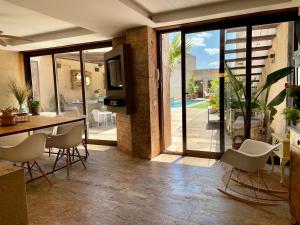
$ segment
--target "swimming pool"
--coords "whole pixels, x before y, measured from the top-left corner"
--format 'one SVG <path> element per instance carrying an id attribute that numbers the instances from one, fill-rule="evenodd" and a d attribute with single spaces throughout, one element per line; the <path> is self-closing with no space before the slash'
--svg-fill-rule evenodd
<path id="1" fill-rule="evenodd" d="M 202 102 L 203 100 L 198 99 L 195 99 L 191 100 L 187 100 L 186 102 L 186 106 L 188 106 Z M 170 108 L 177 108 L 182 107 L 182 101 L 175 101 L 171 102 L 170 106 L 172 107 Z"/>

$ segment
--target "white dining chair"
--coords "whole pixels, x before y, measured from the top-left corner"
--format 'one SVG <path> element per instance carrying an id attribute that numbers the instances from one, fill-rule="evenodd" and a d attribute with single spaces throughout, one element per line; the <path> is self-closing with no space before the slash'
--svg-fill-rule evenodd
<path id="1" fill-rule="evenodd" d="M 70 123 L 59 125 L 53 129 L 51 133 L 46 133 L 47 135 L 48 136 L 61 134 L 65 133 L 69 131 L 75 126 L 79 124 L 84 124 L 84 123 L 80 121 L 81 122 L 76 122 Z M 50 157 L 51 153 L 53 153 L 52 149 L 53 147 L 49 146 L 52 144 L 48 143 L 49 138 L 48 140 L 47 138 L 46 144 L 46 148 L 48 148 L 48 153 Z M 74 156 L 74 151 L 76 150 L 72 149 L 73 150 L 73 154 Z M 82 139 L 82 143 L 84 146 L 84 143 Z"/>
<path id="2" fill-rule="evenodd" d="M 51 181 L 49 180 L 47 176 L 41 168 L 39 164 L 36 160 L 39 157 L 43 154 L 45 147 L 46 139 L 46 135 L 41 133 L 38 134 L 34 134 L 26 138 L 25 140 L 18 144 L 14 146 L 10 147 L 0 147 L 0 159 L 10 161 L 14 163 L 22 163 L 22 164 L 26 163 L 28 168 L 28 171 L 32 180 L 32 167 L 36 167 L 51 186 Z M 31 166 L 30 163 L 34 163 Z"/>
<path id="3" fill-rule="evenodd" d="M 82 143 L 82 135 L 85 128 L 84 124 L 78 124 L 72 127 L 65 128 L 65 132 L 55 135 L 48 136 L 47 140 L 47 144 L 46 147 L 56 148 L 59 149 L 57 155 L 55 162 L 54 161 L 53 171 L 55 171 L 57 163 L 61 158 L 65 156 L 66 157 L 67 173 L 67 174 L 68 179 L 70 174 L 71 156 L 75 155 L 70 153 L 72 148 L 77 154 L 76 156 L 79 157 L 80 161 L 86 170 L 86 167 L 84 162 L 77 147 Z"/>
<path id="4" fill-rule="evenodd" d="M 93 109 L 91 112 L 93 119 L 97 124 L 99 128 L 101 124 L 105 123 L 105 122 L 104 118 L 105 119 L 101 114 L 100 115 L 101 111 L 97 109 Z"/>

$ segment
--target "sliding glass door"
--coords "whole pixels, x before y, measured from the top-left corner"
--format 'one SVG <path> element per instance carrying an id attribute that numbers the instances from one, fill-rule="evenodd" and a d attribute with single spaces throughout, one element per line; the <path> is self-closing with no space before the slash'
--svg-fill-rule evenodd
<path id="1" fill-rule="evenodd" d="M 266 24 L 239 26 L 221 29 L 185 29 L 173 32 L 161 34 L 161 63 L 162 83 L 160 87 L 161 105 L 163 151 L 187 155 L 217 158 L 228 148 L 238 148 L 245 138 L 269 142 L 272 132 L 285 133 L 285 120 L 282 113 L 285 107 L 289 106 L 289 102 L 284 100 L 280 105 L 276 106 L 278 112 L 270 122 L 266 108 L 267 104 L 284 89 L 285 83 L 293 83 L 293 74 L 280 80 L 273 84 L 268 93 L 263 92 L 253 103 L 254 98 L 264 85 L 269 74 L 282 68 L 292 65 L 292 56 L 294 48 L 294 22 L 279 22 Z M 233 87 L 229 72 L 242 87 L 237 94 Z"/>
<path id="2" fill-rule="evenodd" d="M 223 96 L 220 96 L 220 73 L 222 72 L 220 66 L 221 30 L 212 30 L 185 34 L 185 53 L 184 57 L 185 69 L 184 77 L 185 75 L 184 96 L 184 103 L 185 125 L 186 151 L 193 151 L 211 153 L 220 152 L 221 148 L 220 141 L 220 104 L 223 100 Z"/>

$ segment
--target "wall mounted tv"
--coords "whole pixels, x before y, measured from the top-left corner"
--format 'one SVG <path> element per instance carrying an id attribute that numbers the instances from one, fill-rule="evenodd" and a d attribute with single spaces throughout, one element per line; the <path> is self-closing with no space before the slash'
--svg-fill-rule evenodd
<path id="1" fill-rule="evenodd" d="M 132 113 L 132 86 L 130 68 L 131 64 L 130 55 L 130 45 L 124 44 L 116 47 L 112 50 L 104 54 L 105 65 L 106 83 L 105 81 L 106 87 L 106 96 L 107 96 L 104 100 L 104 104 L 107 105 L 108 110 L 114 112 L 128 114 Z"/>
<path id="2" fill-rule="evenodd" d="M 108 83 L 107 81 L 108 89 L 109 90 L 121 90 L 123 86 L 122 80 L 121 61 L 121 56 L 119 55 L 106 61 L 107 71 L 107 75 Z"/>

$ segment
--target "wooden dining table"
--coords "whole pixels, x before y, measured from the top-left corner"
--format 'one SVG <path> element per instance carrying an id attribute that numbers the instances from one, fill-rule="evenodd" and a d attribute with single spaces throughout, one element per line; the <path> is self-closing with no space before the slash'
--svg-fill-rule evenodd
<path id="1" fill-rule="evenodd" d="M 86 117 L 84 116 L 68 117 L 70 116 L 55 115 L 51 116 L 47 115 L 48 116 L 42 115 L 38 115 L 36 116 L 31 116 L 29 117 L 29 121 L 17 123 L 15 125 L 7 126 L 0 126 L 0 137 L 1 137 L 18 134 L 28 132 L 28 135 L 30 135 L 30 132 L 57 126 L 81 121 L 85 124 L 84 139 L 83 143 L 85 151 L 85 155 L 82 157 L 86 160 L 89 154 L 88 152 L 87 145 L 87 136 Z M 63 167 L 55 169 L 55 171 L 50 171 L 46 173 L 48 174 L 52 173 L 54 172 L 65 167 L 64 165 Z M 36 178 L 29 180 L 32 181 L 41 177 L 36 177 Z M 74 163 L 79 162 L 79 160 L 76 160 L 71 163 Z"/>

